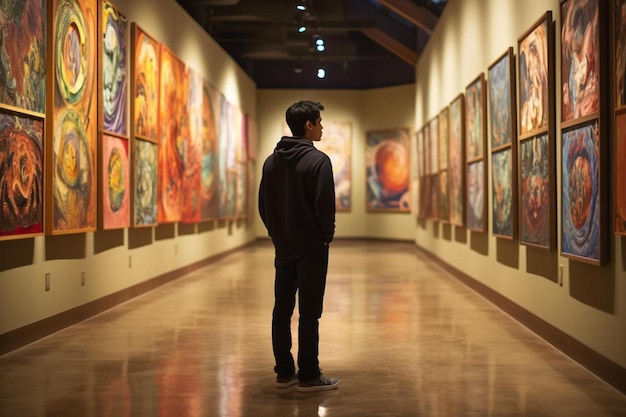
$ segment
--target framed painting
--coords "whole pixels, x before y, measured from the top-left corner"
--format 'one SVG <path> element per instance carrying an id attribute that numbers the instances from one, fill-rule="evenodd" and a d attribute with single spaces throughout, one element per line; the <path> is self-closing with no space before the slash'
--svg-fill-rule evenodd
<path id="1" fill-rule="evenodd" d="M 498 237 L 513 238 L 515 230 L 515 222 L 514 201 L 516 197 L 512 175 L 514 159 L 512 155 L 514 150 L 509 146 L 492 153 L 491 157 L 492 173 L 492 222 L 493 234 Z"/>
<path id="2" fill-rule="evenodd" d="M 44 118 L 30 115 L 26 115 L 3 108 L 0 112 L 0 240 L 37 236 L 43 234 L 44 216 Z"/>
<path id="3" fill-rule="evenodd" d="M 423 214 L 423 218 L 428 218 L 430 217 L 432 202 L 430 197 L 431 195 L 431 174 L 432 176 L 431 159 L 430 128 L 429 122 L 428 122 L 422 127 L 424 142 L 424 153 L 422 159 L 424 167 L 424 175 L 422 180 L 420 193 L 422 195 L 420 204 Z"/>
<path id="4" fill-rule="evenodd" d="M 486 227 L 485 220 L 486 215 L 485 210 L 486 205 L 485 186 L 485 179 L 484 160 L 480 159 L 468 164 L 467 171 L 467 221 L 466 225 L 469 230 L 475 231 L 484 232 Z"/>
<path id="5" fill-rule="evenodd" d="M 49 88 L 47 107 L 51 115 L 51 123 L 46 123 L 51 146 L 46 149 L 47 182 L 46 187 L 46 234 L 64 234 L 91 231 L 96 229 L 97 166 L 96 161 L 97 106 L 93 105 L 97 99 L 96 81 L 97 47 L 96 26 L 97 10 L 95 0 L 54 0 L 52 10 L 51 67 L 54 72 Z"/>
<path id="6" fill-rule="evenodd" d="M 615 99 L 615 108 L 619 109 L 626 106 L 626 0 L 613 0 L 614 29 L 613 33 L 614 39 L 614 65 Z"/>
<path id="7" fill-rule="evenodd" d="M 324 133 L 321 141 L 315 143 L 315 147 L 327 154 L 332 162 L 335 186 L 336 210 L 342 212 L 347 212 L 351 211 L 351 194 L 352 188 L 351 180 L 352 136 L 352 124 L 348 121 L 324 121 Z"/>
<path id="8" fill-rule="evenodd" d="M 466 225 L 469 230 L 480 232 L 485 232 L 487 228 L 485 208 L 487 204 L 486 196 L 487 173 L 485 169 L 485 151 L 487 146 L 486 121 L 486 94 L 484 73 L 482 73 L 465 88 L 465 130 L 466 136 L 465 149 L 467 177 L 466 198 L 467 203 L 466 220 Z"/>
<path id="9" fill-rule="evenodd" d="M 465 195 L 464 191 L 465 187 L 465 150 L 464 146 L 465 142 L 465 126 L 464 122 L 465 118 L 464 95 L 460 94 L 450 103 L 449 108 L 449 170 L 450 216 L 450 224 L 457 226 L 464 226 L 465 222 Z"/>
<path id="10" fill-rule="evenodd" d="M 518 39 L 518 81 L 519 85 L 518 130 L 520 137 L 529 137 L 547 131 L 552 127 L 553 110 L 553 78 L 554 24 L 552 20 L 552 11 L 547 11 L 531 28 Z"/>
<path id="11" fill-rule="evenodd" d="M 448 223 L 450 218 L 450 210 L 449 177 L 448 173 L 449 167 L 449 108 L 445 107 L 438 115 L 438 122 L 439 132 L 438 136 L 439 166 L 439 205 L 438 218 L 443 223 Z"/>
<path id="12" fill-rule="evenodd" d="M 554 195 L 555 185 L 553 179 L 553 159 L 549 157 L 551 153 L 551 145 L 547 134 L 543 134 L 520 141 L 519 157 L 520 165 L 519 195 L 520 207 L 520 243 L 546 249 L 554 249 L 554 233 L 552 233 L 555 221 L 554 210 L 555 202 Z"/>
<path id="13" fill-rule="evenodd" d="M 246 117 L 239 107 L 235 114 L 235 137 L 234 137 L 236 149 L 236 186 L 235 209 L 235 217 L 238 219 L 245 219 L 248 211 L 248 185 L 247 164 L 248 156 L 246 130 Z"/>
<path id="14" fill-rule="evenodd" d="M 596 119 L 589 123 L 575 127 L 562 132 L 561 198 L 562 220 L 561 255 L 576 260 L 599 265 L 604 263 L 605 259 L 604 238 L 604 217 L 602 213 L 603 206 L 600 143 L 600 126 Z"/>
<path id="15" fill-rule="evenodd" d="M 605 61 L 600 55 L 600 30 L 599 25 L 604 19 L 600 20 L 601 4 L 608 2 L 597 0 L 561 0 L 561 88 L 561 118 L 562 126 L 570 125 L 578 119 L 597 115 L 600 109 L 600 74 Z"/>
<path id="16" fill-rule="evenodd" d="M 218 218 L 226 220 L 235 218 L 236 212 L 236 195 L 237 173 L 236 146 L 236 133 L 237 129 L 235 112 L 238 110 L 222 95 L 221 99 L 220 126 L 218 158 L 218 187 L 219 205 Z"/>
<path id="17" fill-rule="evenodd" d="M 184 150 L 182 155 L 183 163 L 182 193 L 181 198 L 182 211 L 180 221 L 184 223 L 195 223 L 200 221 L 201 217 L 202 154 L 203 150 L 203 110 L 204 78 L 200 73 L 192 69 L 188 69 L 188 88 L 185 114 L 187 115 L 187 133 L 181 135 L 184 141 L 182 145 Z"/>
<path id="18" fill-rule="evenodd" d="M 425 190 L 424 182 L 425 172 L 424 156 L 425 150 L 424 131 L 423 127 L 416 132 L 415 139 L 416 144 L 414 150 L 414 166 L 417 183 L 416 190 L 417 194 L 413 196 L 415 204 L 413 208 L 415 211 L 416 217 L 421 219 L 425 218 L 424 204 L 427 197 L 423 194 Z"/>
<path id="19" fill-rule="evenodd" d="M 133 78 L 131 91 L 132 117 L 132 130 L 135 137 L 158 142 L 159 93 L 160 65 L 160 44 L 140 28 L 136 23 L 132 23 L 131 28 L 133 43 L 133 52 L 131 56 L 131 63 Z"/>
<path id="20" fill-rule="evenodd" d="M 515 100 L 515 72 L 513 48 L 509 47 L 488 69 L 489 79 L 489 116 L 492 171 L 492 231 L 495 236 L 510 239 L 515 237 L 517 229 L 517 209 L 516 175 L 517 149 L 516 142 L 512 139 L 517 137 L 516 127 Z"/>
<path id="21" fill-rule="evenodd" d="M 615 168 L 614 185 L 615 213 L 615 219 L 614 230 L 617 235 L 626 235 L 626 112 L 623 108 L 616 116 L 615 129 L 615 147 L 614 164 Z"/>
<path id="22" fill-rule="evenodd" d="M 2 30 L 2 77 L 0 77 L 0 107 L 20 109 L 33 112 L 41 117 L 46 111 L 46 82 L 47 60 L 47 0 L 24 0 L 3 2 L 0 17 L 0 26 Z"/>
<path id="23" fill-rule="evenodd" d="M 160 134 L 158 144 L 158 188 L 157 197 L 159 206 L 158 219 L 159 223 L 168 223 L 180 221 L 182 217 L 182 203 L 184 168 L 184 156 L 183 143 L 188 143 L 189 137 L 189 131 L 187 110 L 188 78 L 185 64 L 165 46 L 161 43 L 159 94 L 159 124 Z"/>
<path id="24" fill-rule="evenodd" d="M 152 141 L 136 139 L 133 146 L 132 158 L 134 162 L 133 191 L 132 211 L 133 215 L 133 227 L 147 227 L 157 225 L 158 220 L 157 215 L 158 210 L 157 205 L 157 177 L 158 145 Z"/>
<path id="25" fill-rule="evenodd" d="M 203 87 L 202 118 L 202 158 L 201 167 L 202 171 L 201 180 L 201 191 L 200 200 L 201 220 L 205 221 L 217 219 L 218 213 L 218 147 L 219 125 L 221 106 L 221 93 L 204 79 Z"/>
<path id="26" fill-rule="evenodd" d="M 440 201 L 439 194 L 440 190 L 439 173 L 439 119 L 437 115 L 429 121 L 429 146 L 430 160 L 429 164 L 430 170 L 430 192 L 429 197 L 430 201 L 429 206 L 429 211 L 428 218 L 435 220 L 439 220 L 439 205 Z"/>
<path id="27" fill-rule="evenodd" d="M 102 111 L 102 130 L 120 136 L 127 136 L 128 126 L 128 87 L 127 78 L 128 70 L 127 57 L 128 19 L 107 1 L 103 1 L 101 7 L 100 59 L 101 69 L 98 73 L 100 80 L 100 100 Z"/>
<path id="28" fill-rule="evenodd" d="M 365 153 L 366 161 L 366 207 L 368 211 L 386 211 L 409 212 L 410 208 L 409 184 L 410 172 L 410 141 L 408 128 L 396 128 L 383 130 L 367 132 Z"/>
<path id="29" fill-rule="evenodd" d="M 129 143 L 127 138 L 111 135 L 106 133 L 102 135 L 101 154 L 101 176 L 102 180 L 101 195 L 101 214 L 100 216 L 102 229 L 112 229 L 125 228 L 130 226 L 130 201 L 131 197 L 130 178 L 130 166 Z"/>

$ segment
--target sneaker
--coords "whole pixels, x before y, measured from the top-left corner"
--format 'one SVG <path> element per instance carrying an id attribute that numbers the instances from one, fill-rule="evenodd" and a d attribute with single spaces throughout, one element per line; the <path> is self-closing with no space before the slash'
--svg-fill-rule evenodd
<path id="1" fill-rule="evenodd" d="M 322 373 L 316 380 L 308 381 L 299 381 L 298 384 L 297 390 L 301 392 L 310 392 L 330 390 L 338 388 L 339 380 L 335 378 L 326 378 Z"/>
<path id="2" fill-rule="evenodd" d="M 277 376 L 275 384 L 276 388 L 287 388 L 292 386 L 296 384 L 298 384 L 298 380 L 297 373 L 293 375 L 288 377 L 285 377 Z"/>

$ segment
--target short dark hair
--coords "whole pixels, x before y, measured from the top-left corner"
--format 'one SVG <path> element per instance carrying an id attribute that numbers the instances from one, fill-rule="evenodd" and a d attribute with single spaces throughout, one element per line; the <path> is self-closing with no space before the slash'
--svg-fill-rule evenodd
<path id="1" fill-rule="evenodd" d="M 320 116 L 320 111 L 324 111 L 324 107 L 320 102 L 306 101 L 300 101 L 291 105 L 286 112 L 286 121 L 291 131 L 293 136 L 304 136 L 305 132 L 305 124 L 307 120 L 315 124 Z"/>

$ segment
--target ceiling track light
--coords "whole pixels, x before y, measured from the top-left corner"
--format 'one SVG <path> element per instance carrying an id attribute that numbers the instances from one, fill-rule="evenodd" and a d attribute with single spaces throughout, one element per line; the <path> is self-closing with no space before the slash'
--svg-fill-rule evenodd
<path id="1" fill-rule="evenodd" d="M 301 0 L 297 2 L 296 7 L 297 10 L 300 11 L 304 12 L 305 11 L 308 9 L 306 2 L 307 1 Z"/>

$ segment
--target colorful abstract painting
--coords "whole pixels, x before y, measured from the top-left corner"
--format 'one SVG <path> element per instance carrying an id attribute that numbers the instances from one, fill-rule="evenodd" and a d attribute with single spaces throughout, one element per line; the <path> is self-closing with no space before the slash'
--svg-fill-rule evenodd
<path id="1" fill-rule="evenodd" d="M 183 154 L 184 174 L 182 184 L 182 216 L 181 221 L 187 223 L 199 222 L 201 218 L 201 201 L 203 134 L 203 99 L 204 77 L 199 73 L 190 69 L 188 72 L 188 90 L 186 108 L 188 133 L 181 136 L 186 141 L 183 145 L 184 150 Z"/>
<path id="2" fill-rule="evenodd" d="M 159 43 L 147 34 L 137 25 L 132 25 L 134 43 L 133 62 L 133 86 L 132 91 L 133 117 L 132 121 L 134 134 L 138 137 L 158 142 L 159 88 L 159 73 L 160 67 L 159 58 L 160 48 Z"/>
<path id="3" fill-rule="evenodd" d="M 47 62 L 46 20 L 47 0 L 23 0 L 19 1 L 0 1 L 0 41 L 1 47 L 0 86 L 0 104 L 16 107 L 39 113 L 45 113 L 46 97 L 46 72 Z"/>
<path id="4" fill-rule="evenodd" d="M 551 12 L 547 12 L 545 16 L 518 42 L 519 107 L 518 119 L 520 128 L 519 133 L 523 136 L 548 128 L 550 107 L 549 94 L 549 46 L 552 40 L 549 36 L 548 24 L 553 20 Z"/>
<path id="5" fill-rule="evenodd" d="M 135 227 L 152 226 L 157 224 L 157 156 L 157 144 L 150 141 L 140 140 L 136 140 L 134 148 L 134 179 L 133 224 Z"/>
<path id="6" fill-rule="evenodd" d="M 481 231 L 481 232 L 485 230 L 485 212 L 484 161 L 482 160 L 481 160 L 468 164 L 467 181 L 467 216 L 466 223 L 468 230 Z"/>
<path id="7" fill-rule="evenodd" d="M 62 0 L 53 2 L 54 27 L 53 34 L 53 52 L 54 74 L 53 95 L 50 102 L 53 111 L 52 122 L 52 140 L 49 159 L 51 171 L 49 191 L 52 200 L 49 212 L 51 219 L 46 224 L 47 233 L 53 234 L 83 232 L 96 229 L 96 144 L 97 114 L 95 81 L 96 83 L 97 41 L 95 26 L 96 18 L 95 0 Z"/>
<path id="8" fill-rule="evenodd" d="M 599 41 L 600 37 L 599 18 L 599 0 L 567 0 L 561 4 L 561 78 L 562 82 L 561 117 L 563 122 L 573 120 L 590 115 L 599 111 L 600 104 L 600 67 L 603 63 L 600 57 Z"/>
<path id="9" fill-rule="evenodd" d="M 101 173 L 102 183 L 102 229 L 109 229 L 125 228 L 130 226 L 130 198 L 131 194 L 130 181 L 130 171 L 129 148 L 128 139 L 105 134 L 102 137 L 102 169 Z"/>
<path id="10" fill-rule="evenodd" d="M 216 219 L 218 215 L 218 162 L 217 158 L 218 146 L 219 125 L 221 108 L 221 95 L 219 91 L 205 80 L 203 86 L 202 121 L 202 163 L 201 210 L 201 220 L 208 220 Z"/>
<path id="11" fill-rule="evenodd" d="M 103 129 L 108 132 L 126 136 L 127 132 L 128 107 L 127 98 L 127 40 L 128 20 L 125 16 L 118 12 L 116 8 L 105 0 L 102 5 L 102 55 L 102 95 Z"/>
<path id="12" fill-rule="evenodd" d="M 439 117 L 435 117 L 430 120 L 428 132 L 430 136 L 429 143 L 429 149 L 430 159 L 429 163 L 430 171 L 430 181 L 429 208 L 428 217 L 435 220 L 439 219 L 440 188 L 439 175 Z"/>
<path id="13" fill-rule="evenodd" d="M 464 174 L 465 170 L 464 147 L 464 98 L 461 94 L 450 104 L 449 123 L 449 170 L 450 202 L 450 223 L 457 226 L 463 226 L 465 222 L 464 213 Z"/>
<path id="14" fill-rule="evenodd" d="M 239 108 L 235 113 L 235 129 L 236 157 L 236 186 L 235 209 L 235 216 L 239 219 L 247 218 L 248 208 L 248 183 L 247 162 L 248 158 L 246 117 Z"/>
<path id="15" fill-rule="evenodd" d="M 449 108 L 445 107 L 440 113 L 438 117 L 439 123 L 438 147 L 439 155 L 439 205 L 438 216 L 439 220 L 446 223 L 449 222 L 450 213 L 449 174 L 448 170 L 449 166 Z"/>
<path id="16" fill-rule="evenodd" d="M 597 122 L 593 122 L 566 132 L 562 134 L 561 198 L 562 216 L 562 226 L 561 253 L 566 256 L 599 263 L 602 257 L 601 248 L 601 234 L 600 219 L 601 213 L 599 163 L 599 146 L 600 134 Z"/>
<path id="17" fill-rule="evenodd" d="M 236 139 L 235 134 L 237 127 L 236 128 L 235 112 L 238 110 L 222 96 L 221 105 L 218 162 L 218 171 L 219 219 L 231 219 L 235 217 L 236 201 L 237 167 L 236 152 Z"/>
<path id="18" fill-rule="evenodd" d="M 336 208 L 337 211 L 351 211 L 351 195 L 352 191 L 351 174 L 351 151 L 352 143 L 351 139 L 352 131 L 352 126 L 350 121 L 327 121 L 325 120 L 323 124 L 324 128 L 322 137 L 320 141 L 314 143 L 315 147 L 327 154 L 332 162 L 335 186 Z"/>
<path id="19" fill-rule="evenodd" d="M 37 235 L 43 233 L 44 193 L 44 128 L 42 119 L 15 115 L 10 112 L 0 111 L 0 239 L 16 238 Z"/>
<path id="20" fill-rule="evenodd" d="M 159 95 L 159 120 L 160 130 L 158 158 L 158 223 L 165 223 L 176 222 L 182 219 L 183 178 L 185 173 L 184 157 L 185 147 L 189 140 L 189 122 L 187 111 L 188 79 L 185 64 L 166 47 L 161 44 Z"/>
<path id="21" fill-rule="evenodd" d="M 482 73 L 478 78 L 473 81 L 466 89 L 465 94 L 465 129 L 467 137 L 466 140 L 466 157 L 468 162 L 475 159 L 484 157 L 485 145 L 485 132 L 486 127 L 484 124 L 485 110 L 484 77 Z"/>
<path id="22" fill-rule="evenodd" d="M 552 202 L 550 194 L 553 186 L 551 182 L 551 171 L 549 158 L 550 152 L 549 144 L 547 135 L 539 135 L 520 142 L 520 191 L 520 242 L 527 245 L 536 246 L 548 249 L 552 247 L 552 238 L 551 234 L 552 228 L 551 220 Z"/>
<path id="23" fill-rule="evenodd" d="M 409 131 L 406 127 L 386 130 L 367 132 L 366 137 L 366 182 L 367 186 L 366 201 L 366 207 L 368 211 L 385 210 L 404 212 L 410 212 L 409 180 L 410 176 L 410 144 Z"/>
<path id="24" fill-rule="evenodd" d="M 489 68 L 489 105 L 491 146 L 492 150 L 512 143 L 514 123 L 512 123 L 515 90 L 514 76 L 512 73 L 512 48 L 511 48 Z"/>
<path id="25" fill-rule="evenodd" d="M 492 153 L 492 218 L 493 234 L 499 236 L 512 237 L 514 233 L 514 193 L 512 173 L 512 167 L 513 163 L 512 156 L 512 149 L 509 147 L 500 151 Z"/>

